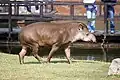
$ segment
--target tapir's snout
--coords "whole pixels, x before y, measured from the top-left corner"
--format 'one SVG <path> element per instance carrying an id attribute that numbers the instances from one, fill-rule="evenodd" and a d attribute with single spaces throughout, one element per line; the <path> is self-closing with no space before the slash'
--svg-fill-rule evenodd
<path id="1" fill-rule="evenodd" d="M 84 41 L 91 41 L 95 43 L 97 42 L 96 39 L 95 35 L 91 33 L 87 34 L 87 35 L 84 39 Z"/>
<path id="2" fill-rule="evenodd" d="M 95 35 L 91 33 L 88 35 L 88 38 L 90 38 L 92 42 L 96 43 L 97 42 L 96 39 Z"/>

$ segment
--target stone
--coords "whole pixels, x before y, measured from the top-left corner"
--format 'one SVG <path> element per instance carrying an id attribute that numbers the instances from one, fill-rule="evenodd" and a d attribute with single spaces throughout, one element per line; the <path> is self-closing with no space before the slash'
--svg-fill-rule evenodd
<path id="1" fill-rule="evenodd" d="M 108 75 L 120 75 L 120 58 L 115 58 L 117 59 L 113 59 L 111 65 L 109 66 Z"/>

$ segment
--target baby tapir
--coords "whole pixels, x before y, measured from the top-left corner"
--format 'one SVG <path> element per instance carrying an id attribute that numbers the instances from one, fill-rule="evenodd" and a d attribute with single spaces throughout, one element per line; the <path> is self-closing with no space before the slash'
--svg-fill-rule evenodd
<path id="1" fill-rule="evenodd" d="M 40 63 L 42 59 L 39 57 L 38 52 L 38 48 L 42 47 L 43 46 L 48 46 L 52 47 L 50 52 L 47 58 L 47 62 L 50 62 L 51 59 L 54 52 L 55 52 L 61 47 L 63 47 L 69 64 L 71 63 L 70 58 L 70 44 L 78 40 L 89 41 L 96 42 L 96 38 L 93 34 L 89 33 L 89 32 L 86 25 L 84 23 L 78 22 L 80 23 L 75 22 L 67 23 L 59 23 L 55 22 L 57 23 L 44 22 L 40 23 L 42 22 L 38 22 L 30 24 L 23 28 L 22 29 L 19 36 L 21 47 L 22 45 L 22 49 L 20 53 L 19 54 L 19 58 L 20 64 L 23 64 L 24 62 L 24 57 L 27 52 L 27 50 L 29 47 L 32 51 L 33 56 L 34 56 Z"/>

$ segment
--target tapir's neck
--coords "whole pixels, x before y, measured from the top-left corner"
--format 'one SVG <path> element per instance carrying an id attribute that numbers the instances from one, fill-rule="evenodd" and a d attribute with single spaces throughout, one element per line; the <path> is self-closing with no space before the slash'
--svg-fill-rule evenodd
<path id="1" fill-rule="evenodd" d="M 74 42 L 79 40 L 83 40 L 84 36 L 83 38 L 82 32 L 81 34 L 80 32 L 76 34 L 73 38 L 71 42 Z"/>

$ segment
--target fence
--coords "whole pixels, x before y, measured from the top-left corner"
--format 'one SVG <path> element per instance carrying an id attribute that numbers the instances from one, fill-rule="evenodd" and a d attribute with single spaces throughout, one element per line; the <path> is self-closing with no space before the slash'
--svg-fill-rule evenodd
<path id="1" fill-rule="evenodd" d="M 12 1 L 6 0 L 8 1 L 4 0 L 6 1 L 0 1 L 0 5 L 3 9 L 4 7 L 3 12 L 0 12 L 0 17 L 1 21 L 3 19 L 7 19 L 8 21 L 9 27 L 11 27 L 11 20 L 15 19 L 16 20 L 39 20 L 37 21 L 42 20 L 86 20 L 86 16 L 82 15 L 79 15 L 75 14 L 75 6 L 84 6 L 84 3 L 80 2 L 69 2 L 53 1 L 54 0 L 48 1 L 49 0 L 41 1 L 26 1 L 28 2 L 24 1 Z M 97 4 L 99 9 L 98 12 L 96 21 L 97 20 L 104 20 L 106 24 L 107 19 L 106 18 L 106 14 L 104 17 L 104 13 L 105 13 L 107 12 L 103 12 L 103 5 L 107 5 L 108 3 L 96 2 L 96 6 Z M 40 9 L 39 9 L 37 14 L 35 13 L 36 14 L 32 13 L 27 13 L 27 12 L 23 14 L 20 13 L 20 7 L 31 6 L 36 6 L 34 5 L 38 5 Z M 50 11 L 53 11 L 55 6 L 67 6 L 69 9 L 69 15 L 56 14 L 56 12 L 54 13 L 50 13 Z M 120 20 L 120 19 L 119 15 L 116 15 L 115 18 L 115 20 Z M 51 9 L 49 12 L 47 12 L 48 8 Z M 119 5 L 120 3 L 120 2 L 116 2 L 118 3 L 115 5 Z"/>

